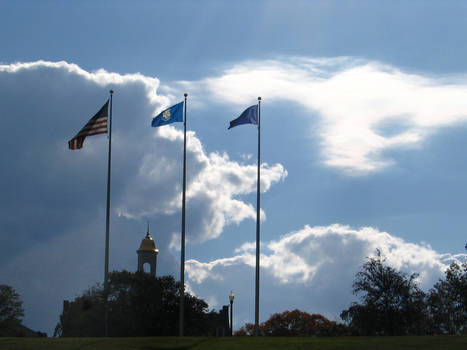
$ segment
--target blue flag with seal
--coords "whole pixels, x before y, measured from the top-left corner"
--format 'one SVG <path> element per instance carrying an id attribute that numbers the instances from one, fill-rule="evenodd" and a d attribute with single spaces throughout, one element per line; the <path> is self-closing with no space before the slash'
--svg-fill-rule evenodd
<path id="1" fill-rule="evenodd" d="M 239 117 L 234 120 L 230 121 L 230 126 L 227 128 L 230 129 L 236 126 L 244 124 L 258 124 L 258 105 L 255 105 L 248 107 Z"/>
<path id="2" fill-rule="evenodd" d="M 181 102 L 161 112 L 160 114 L 153 118 L 151 125 L 153 127 L 158 127 L 164 125 L 165 125 L 176 122 L 183 122 L 183 103 L 185 102 Z"/>

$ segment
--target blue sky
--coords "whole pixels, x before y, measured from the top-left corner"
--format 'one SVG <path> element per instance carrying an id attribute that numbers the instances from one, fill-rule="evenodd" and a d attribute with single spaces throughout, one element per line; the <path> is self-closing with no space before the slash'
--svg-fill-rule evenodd
<path id="1" fill-rule="evenodd" d="M 63 299 L 70 299 L 103 278 L 105 216 L 106 140 L 103 135 L 87 139 L 81 151 L 68 151 L 67 142 L 106 101 L 109 89 L 114 89 L 114 134 L 110 269 L 136 269 L 136 250 L 145 233 L 147 219 L 159 250 L 158 274 L 179 275 L 180 198 L 182 147 L 181 125 L 150 128 L 152 116 L 189 94 L 188 114 L 187 288 L 217 309 L 227 303 L 230 289 L 236 293 L 235 329 L 254 320 L 254 266 L 256 129 L 247 125 L 227 131 L 228 123 L 262 96 L 262 211 L 263 262 L 260 319 L 264 321 L 273 313 L 296 308 L 312 313 L 321 313 L 334 320 L 354 299 L 350 288 L 356 272 L 377 247 L 383 250 L 391 264 L 403 271 L 420 273 L 420 284 L 426 291 L 442 274 L 447 265 L 454 260 L 465 261 L 467 214 L 466 160 L 467 102 L 465 30 L 467 5 L 460 1 L 141 1 L 60 2 L 0 1 L 0 113 L 4 132 L 0 145 L 3 168 L 0 174 L 0 281 L 16 288 L 25 302 L 25 325 L 51 333 L 58 319 Z"/>

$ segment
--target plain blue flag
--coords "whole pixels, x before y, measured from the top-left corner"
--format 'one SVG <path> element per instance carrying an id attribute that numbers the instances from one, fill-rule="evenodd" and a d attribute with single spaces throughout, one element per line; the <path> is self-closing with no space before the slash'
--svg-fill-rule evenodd
<path id="1" fill-rule="evenodd" d="M 160 114 L 153 118 L 151 125 L 153 127 L 157 127 L 175 122 L 183 122 L 183 103 L 185 102 L 181 102 L 161 112 Z"/>
<path id="2" fill-rule="evenodd" d="M 230 123 L 229 129 L 242 124 L 258 124 L 258 105 L 254 105 L 249 107 L 239 116 L 239 117 L 232 121 Z"/>

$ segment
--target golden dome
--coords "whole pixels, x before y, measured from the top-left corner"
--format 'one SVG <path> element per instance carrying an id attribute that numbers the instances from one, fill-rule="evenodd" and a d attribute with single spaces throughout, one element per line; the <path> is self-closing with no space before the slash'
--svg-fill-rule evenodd
<path id="1" fill-rule="evenodd" d="M 150 235 L 148 231 L 146 235 L 146 237 L 142 240 L 139 250 L 138 248 L 138 252 L 141 251 L 149 251 L 157 253 L 159 252 L 155 245 L 154 241 Z"/>

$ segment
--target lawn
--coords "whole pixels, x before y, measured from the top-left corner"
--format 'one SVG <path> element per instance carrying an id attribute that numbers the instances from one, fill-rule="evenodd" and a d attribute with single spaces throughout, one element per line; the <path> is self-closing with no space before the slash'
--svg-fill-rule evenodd
<path id="1" fill-rule="evenodd" d="M 223 338 L 161 337 L 135 338 L 0 338 L 0 350 L 154 350 L 165 349 L 220 350 L 224 349 L 229 350 L 260 350 L 289 349 L 293 350 L 308 349 L 318 350 L 353 349 L 389 350 L 400 349 L 434 349 L 438 350 L 449 349 L 455 350 L 462 349 L 467 349 L 467 336 L 425 336 L 421 337 L 347 337 L 325 338 L 290 338 L 262 337 L 258 338 L 244 337 Z"/>

